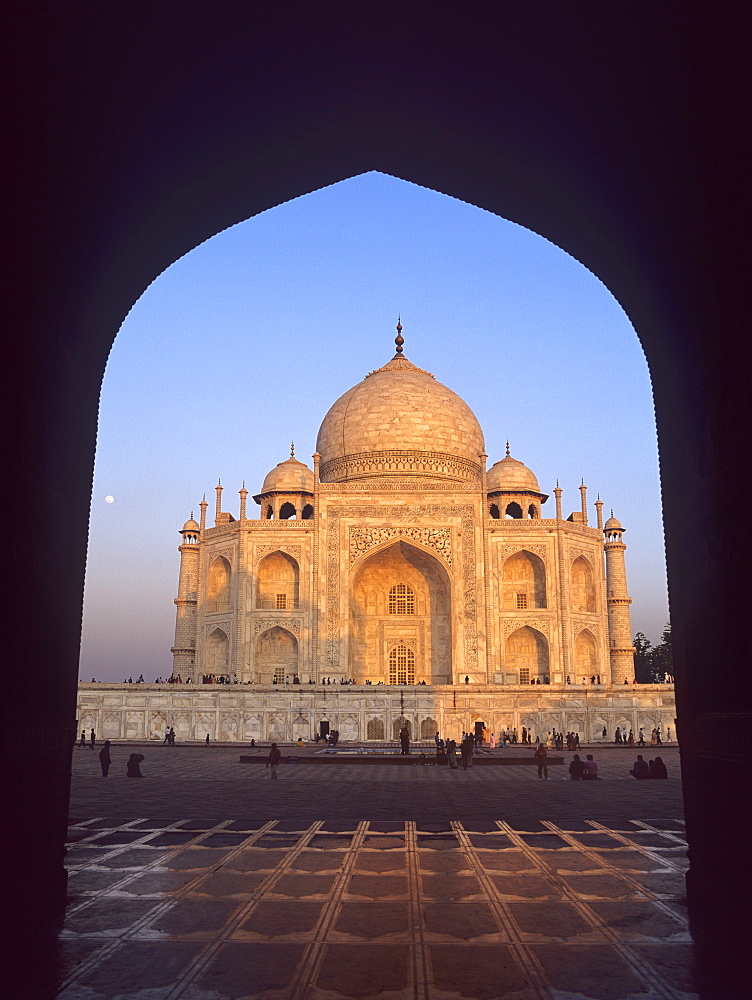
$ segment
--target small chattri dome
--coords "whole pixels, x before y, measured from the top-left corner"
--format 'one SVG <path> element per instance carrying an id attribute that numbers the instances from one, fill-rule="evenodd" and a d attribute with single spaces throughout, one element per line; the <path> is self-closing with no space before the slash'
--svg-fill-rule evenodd
<path id="1" fill-rule="evenodd" d="M 199 524 L 191 517 L 183 526 L 182 531 L 186 532 L 198 532 L 200 528 Z"/>
<path id="2" fill-rule="evenodd" d="M 487 474 L 487 492 L 503 491 L 540 493 L 539 485 L 536 477 L 531 470 L 508 454 L 504 458 L 493 465 Z"/>
<path id="3" fill-rule="evenodd" d="M 274 492 L 284 492 L 293 493 L 308 492 L 313 493 L 314 487 L 314 478 L 313 471 L 306 465 L 292 456 L 280 463 L 268 473 L 264 480 L 261 493 Z"/>
<path id="4" fill-rule="evenodd" d="M 612 514 L 606 522 L 604 526 L 604 530 L 617 530 L 621 531 L 624 530 L 622 524 Z"/>

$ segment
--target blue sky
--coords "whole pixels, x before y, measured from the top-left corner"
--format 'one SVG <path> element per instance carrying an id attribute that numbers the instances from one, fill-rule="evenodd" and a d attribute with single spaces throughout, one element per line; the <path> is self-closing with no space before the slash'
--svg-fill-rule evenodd
<path id="1" fill-rule="evenodd" d="M 153 281 L 125 318 L 111 353 L 103 381 L 91 515 L 80 676 L 83 680 L 170 676 L 180 528 L 206 492 L 212 514 L 217 478 L 224 486 L 223 508 L 236 515 L 242 480 L 253 494 L 270 468 L 287 457 L 293 439 L 297 457 L 310 465 L 320 421 L 336 398 L 393 355 L 396 317 L 401 312 L 406 356 L 457 392 L 474 410 L 484 431 L 489 466 L 503 456 L 507 437 L 512 455 L 533 469 L 545 493 L 561 482 L 565 515 L 580 507 L 579 481 L 588 484 L 591 524 L 597 492 L 624 524 L 633 629 L 657 642 L 668 616 L 654 412 L 647 364 L 630 320 L 600 280 L 560 248 L 520 226 L 449 197 L 381 174 L 367 173 L 284 204 L 222 232 L 184 256 Z M 543 508 L 543 517 L 554 517 L 553 496 Z M 251 517 L 259 511 L 248 497 Z"/>

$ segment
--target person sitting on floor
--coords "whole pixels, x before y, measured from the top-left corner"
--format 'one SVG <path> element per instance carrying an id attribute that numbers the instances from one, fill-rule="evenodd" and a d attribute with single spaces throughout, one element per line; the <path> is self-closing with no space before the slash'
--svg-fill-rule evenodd
<path id="1" fill-rule="evenodd" d="M 656 778 L 665 779 L 668 777 L 665 765 L 661 757 L 656 757 L 655 760 L 649 763 L 649 771 L 648 778 Z"/>
<path id="2" fill-rule="evenodd" d="M 649 777 L 649 765 L 643 759 L 642 755 L 637 755 L 637 758 L 632 768 L 629 773 L 636 779 L 644 779 Z"/>
<path id="3" fill-rule="evenodd" d="M 581 780 L 586 767 L 585 763 L 580 758 L 579 754 L 574 754 L 573 759 L 569 766 L 569 772 L 571 780 Z"/>
<path id="4" fill-rule="evenodd" d="M 599 777 L 598 772 L 598 767 L 597 762 L 594 761 L 593 756 L 591 753 L 587 754 L 586 753 L 585 770 L 582 776 L 582 780 L 598 780 Z"/>

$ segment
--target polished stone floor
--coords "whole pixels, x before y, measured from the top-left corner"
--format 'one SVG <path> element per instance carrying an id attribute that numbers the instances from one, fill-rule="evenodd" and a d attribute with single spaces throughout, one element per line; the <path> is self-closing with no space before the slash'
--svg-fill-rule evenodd
<path id="1" fill-rule="evenodd" d="M 251 1000 L 335 1000 L 339 998 L 481 1000 L 615 1000 L 641 998 L 684 1000 L 693 997 L 692 946 L 686 922 L 683 873 L 687 864 L 676 749 L 661 748 L 671 776 L 664 782 L 636 782 L 627 773 L 635 754 L 620 748 L 597 748 L 602 782 L 570 782 L 565 767 L 552 767 L 546 783 L 529 766 L 487 767 L 454 772 L 444 768 L 283 764 L 277 782 L 263 766 L 239 764 L 237 747 L 144 747 L 143 780 L 125 779 L 124 762 L 133 747 L 114 747 L 111 775 L 101 778 L 95 751 L 76 750 L 68 857 L 70 903 L 60 938 L 57 995 L 61 1000 Z"/>

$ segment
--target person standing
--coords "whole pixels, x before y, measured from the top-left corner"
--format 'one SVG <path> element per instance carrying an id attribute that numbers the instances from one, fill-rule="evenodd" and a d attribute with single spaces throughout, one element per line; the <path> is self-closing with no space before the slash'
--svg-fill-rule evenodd
<path id="1" fill-rule="evenodd" d="M 111 765 L 110 746 L 111 745 L 109 740 L 105 740 L 103 747 L 99 753 L 99 759 L 103 777 L 107 777 Z"/>
<path id="2" fill-rule="evenodd" d="M 93 749 L 95 745 L 96 739 L 95 732 L 93 728 L 92 728 L 90 732 L 90 749 Z"/>
<path id="3" fill-rule="evenodd" d="M 274 741 L 271 745 L 269 756 L 266 766 L 271 768 L 271 779 L 277 779 L 277 770 L 282 758 L 281 752 Z"/>
<path id="4" fill-rule="evenodd" d="M 81 734 L 79 742 L 79 748 L 85 748 L 86 744 L 86 736 L 85 731 L 82 731 Z"/>
<path id="5" fill-rule="evenodd" d="M 205 745 L 208 746 L 210 745 L 210 737 L 208 733 L 206 735 L 205 741 Z"/>
<path id="6" fill-rule="evenodd" d="M 462 758 L 463 769 L 467 770 L 468 766 L 472 766 L 472 756 L 474 751 L 475 741 L 472 734 L 467 733 L 464 738 L 461 744 L 460 749 L 461 758 Z"/>
<path id="7" fill-rule="evenodd" d="M 490 734 L 489 741 L 489 746 L 492 751 L 495 747 L 495 735 L 493 732 Z"/>
<path id="8" fill-rule="evenodd" d="M 400 731 L 399 735 L 401 747 L 401 755 L 409 755 L 410 751 L 410 735 L 407 726 L 403 726 Z"/>
<path id="9" fill-rule="evenodd" d="M 538 775 L 539 779 L 544 778 L 548 781 L 547 756 L 547 748 L 545 744 L 541 742 L 538 745 L 534 754 L 535 760 L 536 758 Z"/>

